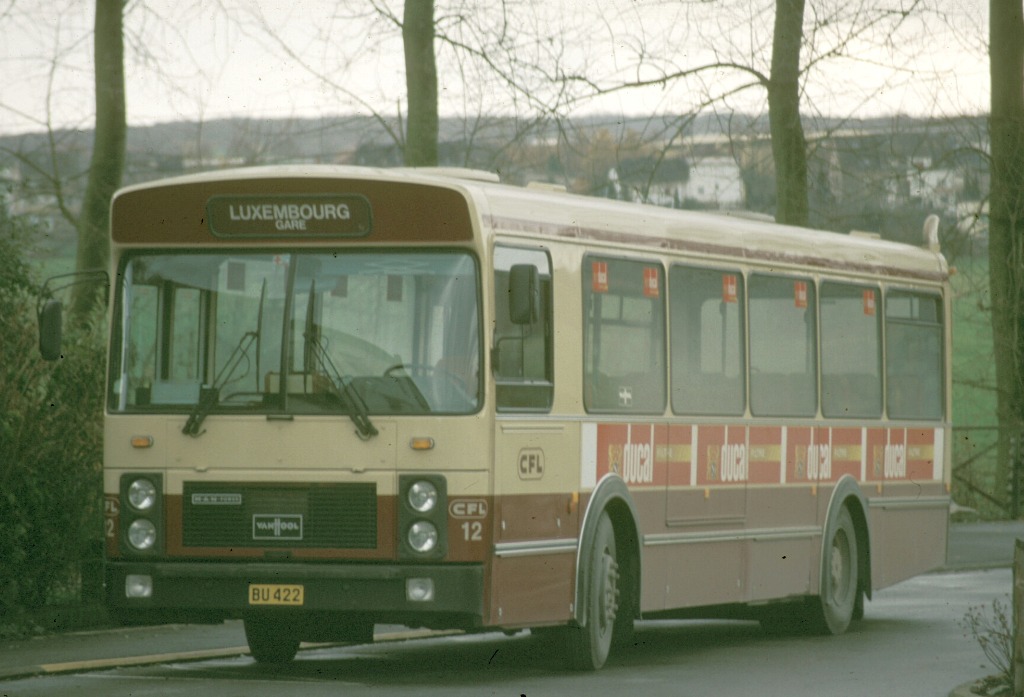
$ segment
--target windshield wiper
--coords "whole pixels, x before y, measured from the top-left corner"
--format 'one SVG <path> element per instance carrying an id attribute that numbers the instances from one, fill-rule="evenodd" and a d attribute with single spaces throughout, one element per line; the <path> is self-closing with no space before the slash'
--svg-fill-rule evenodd
<path id="1" fill-rule="evenodd" d="M 244 334 L 224 365 L 216 376 L 211 387 L 201 387 L 199 399 L 182 430 L 183 434 L 195 437 L 202 435 L 206 430 L 200 431 L 200 427 L 209 413 L 218 404 L 220 391 L 233 377 L 236 371 L 244 360 L 248 361 L 248 352 L 250 348 L 259 339 L 259 332 L 251 331 Z"/>
<path id="2" fill-rule="evenodd" d="M 217 375 L 211 387 L 201 387 L 198 402 L 183 428 L 182 433 L 196 438 L 206 431 L 199 430 L 206 417 L 219 401 L 220 390 L 230 381 L 243 359 L 248 359 L 248 352 L 254 342 L 256 346 L 255 364 L 256 368 L 257 393 L 259 389 L 260 361 L 260 346 L 267 282 L 265 277 L 262 282 L 259 304 L 256 330 L 245 333 L 240 339 L 225 365 Z"/>
<path id="3" fill-rule="evenodd" d="M 348 414 L 355 425 L 360 439 L 366 440 L 379 434 L 369 418 L 368 409 L 364 401 L 352 385 L 350 376 L 342 375 L 333 362 L 322 344 L 314 320 L 316 293 L 316 282 L 313 278 L 310 288 L 303 335 L 305 343 L 305 357 L 307 369 L 310 360 L 316 363 L 328 377 L 334 395 L 342 402 L 348 405 Z"/>
<path id="4" fill-rule="evenodd" d="M 333 393 L 343 402 L 349 406 L 348 414 L 356 427 L 357 433 L 362 440 L 367 440 L 379 433 L 370 420 L 367 406 L 352 384 L 351 376 L 342 375 L 335 365 L 319 340 L 312 331 L 305 331 L 304 336 L 309 354 L 328 377 Z"/>

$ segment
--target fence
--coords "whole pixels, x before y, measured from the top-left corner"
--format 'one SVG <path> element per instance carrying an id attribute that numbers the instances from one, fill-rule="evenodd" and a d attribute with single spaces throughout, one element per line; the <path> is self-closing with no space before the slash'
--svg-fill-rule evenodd
<path id="1" fill-rule="evenodd" d="M 1017 519 L 1024 510 L 1024 438 L 1016 434 L 1012 440 L 1011 455 L 1012 466 L 1003 469 L 1011 475 L 1000 475 L 998 456 L 999 427 L 993 426 L 977 427 L 972 426 L 953 428 L 952 477 L 952 498 L 959 506 L 972 509 L 980 518 L 990 520 Z"/>

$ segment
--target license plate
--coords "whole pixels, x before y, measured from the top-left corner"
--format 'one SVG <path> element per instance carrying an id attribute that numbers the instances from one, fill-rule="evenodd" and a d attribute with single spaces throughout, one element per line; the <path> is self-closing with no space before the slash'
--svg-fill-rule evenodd
<path id="1" fill-rule="evenodd" d="M 304 602 L 304 586 L 296 584 L 249 584 L 249 605 L 303 606 Z"/>

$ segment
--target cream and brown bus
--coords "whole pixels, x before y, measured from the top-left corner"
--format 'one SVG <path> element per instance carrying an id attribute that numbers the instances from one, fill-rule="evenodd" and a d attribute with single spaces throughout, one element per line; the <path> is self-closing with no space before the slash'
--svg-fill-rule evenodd
<path id="1" fill-rule="evenodd" d="M 479 171 L 299 167 L 243 168 L 126 187 L 112 200 L 112 312 L 104 451 L 108 603 L 125 620 L 211 622 L 241 617 L 254 658 L 270 663 L 292 660 L 301 641 L 371 641 L 375 622 L 472 631 L 552 628 L 574 667 L 596 670 L 630 634 L 635 619 L 707 616 L 747 617 L 771 626 L 840 633 L 861 616 L 873 590 L 938 566 L 945 560 L 950 478 L 950 344 L 948 268 L 938 250 L 712 214 L 701 214 L 571 195 L 550 186 L 510 187 Z"/>

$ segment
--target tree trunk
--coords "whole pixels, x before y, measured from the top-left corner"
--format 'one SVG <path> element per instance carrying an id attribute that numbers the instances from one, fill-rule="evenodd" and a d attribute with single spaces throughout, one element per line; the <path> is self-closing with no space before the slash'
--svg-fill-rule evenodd
<path id="1" fill-rule="evenodd" d="M 108 225 L 111 198 L 120 184 L 124 166 L 126 142 L 126 118 L 123 58 L 123 0 L 96 0 L 94 41 L 96 112 L 94 143 L 82 211 L 79 219 L 76 271 L 107 269 L 109 250 Z M 103 290 L 98 283 L 84 282 L 74 286 L 70 311 L 71 322 L 84 323 L 102 296 Z"/>
<path id="2" fill-rule="evenodd" d="M 1020 438 L 1024 429 L 1024 390 L 1021 362 L 1024 358 L 1024 213 L 1024 8 L 1021 0 L 990 0 L 990 59 L 991 93 L 990 134 L 991 145 L 989 223 L 990 288 L 1000 434 L 998 482 L 1011 484 L 1011 476 L 1020 477 L 1019 464 L 1011 461 L 1021 452 Z M 1011 503 L 1011 515 L 1020 515 L 1019 500 Z M 1020 487 L 1012 486 L 1008 490 L 1017 491 Z"/>
<path id="3" fill-rule="evenodd" d="M 805 227 L 808 223 L 808 199 L 806 143 L 800 117 L 799 77 L 800 73 L 800 53 L 803 37 L 804 0 L 777 0 L 773 39 L 773 49 L 768 89 L 769 123 L 776 177 L 776 221 Z"/>
<path id="4" fill-rule="evenodd" d="M 1014 546 L 1013 569 L 1012 622 L 1011 630 L 1012 638 L 1012 658 L 1010 665 L 1013 682 L 1013 697 L 1021 697 L 1024 693 L 1024 623 L 1024 568 L 1024 540 L 1017 538 Z"/>
<path id="5" fill-rule="evenodd" d="M 434 49 L 434 0 L 405 0 L 403 33 L 408 103 L 408 117 L 405 150 L 405 164 L 409 166 L 436 166 L 438 162 L 438 100 L 436 63 Z"/>

